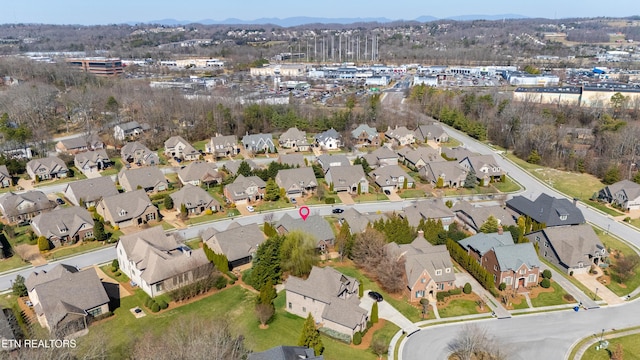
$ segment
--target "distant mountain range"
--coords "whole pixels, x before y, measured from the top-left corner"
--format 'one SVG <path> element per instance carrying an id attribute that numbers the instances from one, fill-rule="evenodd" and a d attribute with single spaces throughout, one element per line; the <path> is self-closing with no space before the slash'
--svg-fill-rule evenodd
<path id="1" fill-rule="evenodd" d="M 253 20 L 243 20 L 235 18 L 230 18 L 223 20 L 219 20 L 205 19 L 197 21 L 169 19 L 154 20 L 147 22 L 128 22 L 132 25 L 143 23 L 148 24 L 155 24 L 169 26 L 186 25 L 195 23 L 205 25 L 263 25 L 270 24 L 285 27 L 289 27 L 310 24 L 348 24 L 370 22 L 387 23 L 397 21 L 407 21 L 428 22 L 438 20 L 454 20 L 458 21 L 481 20 L 523 19 L 529 17 L 516 14 L 501 14 L 499 15 L 467 15 L 444 18 L 442 19 L 431 16 L 421 16 L 411 20 L 401 19 L 391 19 L 383 17 L 371 18 L 372 17 L 360 18 L 333 18 L 309 17 L 269 18 L 261 18 Z"/>

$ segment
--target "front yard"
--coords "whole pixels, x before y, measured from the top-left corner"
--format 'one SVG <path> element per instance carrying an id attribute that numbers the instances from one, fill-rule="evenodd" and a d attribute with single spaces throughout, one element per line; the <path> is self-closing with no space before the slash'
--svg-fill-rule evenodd
<path id="1" fill-rule="evenodd" d="M 536 287 L 530 292 L 531 302 L 534 307 L 541 307 L 568 304 L 575 302 L 573 298 L 569 298 L 570 295 L 559 285 L 555 281 L 551 280 L 551 287 L 547 289 L 540 287 Z"/>
<path id="2" fill-rule="evenodd" d="M 605 278 L 599 278 L 600 281 L 604 280 L 606 287 L 619 296 L 623 296 L 632 292 L 640 285 L 640 276 L 637 275 L 640 271 L 640 263 L 636 264 L 631 271 L 631 275 L 621 283 L 614 280 L 610 275 L 615 273 L 616 265 L 620 259 L 627 257 L 637 256 L 636 252 L 627 244 L 597 228 L 593 228 L 607 250 L 611 254 L 609 258 L 611 266 L 604 269 Z"/>

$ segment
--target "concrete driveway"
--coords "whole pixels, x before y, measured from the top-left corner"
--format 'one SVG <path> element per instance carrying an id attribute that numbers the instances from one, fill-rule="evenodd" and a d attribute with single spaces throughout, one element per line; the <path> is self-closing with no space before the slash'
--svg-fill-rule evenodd
<path id="1" fill-rule="evenodd" d="M 346 192 L 338 192 L 337 195 L 341 201 L 344 205 L 351 205 L 355 204 L 355 201 L 354 201 L 352 196 Z"/>
<path id="2" fill-rule="evenodd" d="M 384 300 L 378 303 L 378 317 L 394 323 L 406 333 L 410 334 L 420 329 L 390 304 Z M 368 296 L 369 290 L 365 290 L 364 295 L 361 299 L 360 307 L 368 311 L 370 316 L 371 311 L 374 300 Z"/>

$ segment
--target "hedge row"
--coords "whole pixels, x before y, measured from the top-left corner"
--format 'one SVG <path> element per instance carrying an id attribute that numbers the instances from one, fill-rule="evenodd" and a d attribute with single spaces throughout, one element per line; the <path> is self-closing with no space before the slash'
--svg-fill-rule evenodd
<path id="1" fill-rule="evenodd" d="M 449 297 L 455 295 L 460 295 L 463 291 L 459 288 L 455 288 L 457 289 L 452 289 L 448 291 L 445 291 L 437 292 L 436 297 L 438 302 L 443 302 Z"/>
<path id="2" fill-rule="evenodd" d="M 199 295 L 206 293 L 214 287 L 220 286 L 221 281 L 220 278 L 224 281 L 226 287 L 226 279 L 222 278 L 222 276 L 217 273 L 210 275 L 203 279 L 188 285 L 182 287 L 168 293 L 168 296 L 175 301 L 181 301 L 186 300 Z"/>

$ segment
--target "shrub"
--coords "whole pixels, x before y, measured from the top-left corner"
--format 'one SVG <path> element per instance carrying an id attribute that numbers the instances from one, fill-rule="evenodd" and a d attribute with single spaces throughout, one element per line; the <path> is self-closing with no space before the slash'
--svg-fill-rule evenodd
<path id="1" fill-rule="evenodd" d="M 630 217 L 626 217 L 622 220 L 625 222 L 629 223 L 631 222 L 631 218 Z"/>
<path id="2" fill-rule="evenodd" d="M 362 336 L 360 332 L 356 332 L 353 337 L 353 344 L 356 345 L 360 345 L 362 341 Z"/>
<path id="3" fill-rule="evenodd" d="M 573 276 L 574 272 L 572 271 L 570 271 L 569 275 L 572 276 Z"/>
<path id="4" fill-rule="evenodd" d="M 151 311 L 155 313 L 159 311 L 160 310 L 160 306 L 154 301 L 151 308 Z"/>
<path id="5" fill-rule="evenodd" d="M 121 273 L 118 269 L 118 271 L 114 272 L 114 276 L 117 277 L 121 275 Z"/>
<path id="6" fill-rule="evenodd" d="M 542 274 L 542 277 L 545 279 L 551 279 L 552 277 L 552 273 L 549 269 L 545 269 Z"/>
<path id="7" fill-rule="evenodd" d="M 325 204 L 335 204 L 336 200 L 336 199 L 332 197 L 328 197 L 326 198 L 325 199 Z"/>
<path id="8" fill-rule="evenodd" d="M 111 267 L 112 265 L 112 272 L 115 272 L 119 270 L 119 263 L 117 259 L 114 259 L 112 262 Z"/>
<path id="9" fill-rule="evenodd" d="M 157 301 L 158 304 L 161 310 L 162 308 L 163 310 L 168 308 L 168 303 L 163 299 L 161 299 Z"/>
<path id="10" fill-rule="evenodd" d="M 545 288 L 545 289 L 550 287 L 551 285 L 550 280 L 546 278 L 545 278 L 541 281 L 540 286 L 544 288 Z"/>
<path id="11" fill-rule="evenodd" d="M 227 283 L 227 279 L 222 276 L 219 276 L 215 281 L 215 286 L 217 289 L 221 289 L 226 287 Z"/>
<path id="12" fill-rule="evenodd" d="M 212 215 L 213 213 L 214 212 L 210 209 L 206 209 L 204 212 L 205 215 Z"/>
<path id="13" fill-rule="evenodd" d="M 465 283 L 464 287 L 463 288 L 463 292 L 466 294 L 470 294 L 472 291 L 472 287 L 470 283 Z"/>
<path id="14" fill-rule="evenodd" d="M 376 302 L 374 302 L 372 306 L 371 312 L 371 316 L 370 318 L 372 323 L 376 323 L 379 321 L 378 308 L 378 303 Z"/>
<path id="15" fill-rule="evenodd" d="M 458 288 L 453 289 L 449 290 L 449 294 L 452 295 L 458 295 L 462 293 L 462 289 Z"/>
<path id="16" fill-rule="evenodd" d="M 498 288 L 500 291 L 504 291 L 506 288 L 506 283 L 503 282 L 499 284 Z"/>

